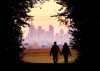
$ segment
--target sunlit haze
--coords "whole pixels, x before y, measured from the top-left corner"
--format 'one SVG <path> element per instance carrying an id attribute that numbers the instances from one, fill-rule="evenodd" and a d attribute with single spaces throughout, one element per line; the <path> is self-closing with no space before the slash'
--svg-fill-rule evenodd
<path id="1" fill-rule="evenodd" d="M 57 13 L 61 13 L 65 11 L 64 10 L 67 8 L 65 7 L 64 6 L 63 9 L 61 11 L 57 11 L 63 7 L 60 5 L 58 4 L 53 0 L 49 0 L 51 1 L 46 1 L 45 3 L 41 4 L 39 3 L 34 6 L 34 8 L 31 8 L 31 12 L 28 13 L 28 15 L 35 16 L 31 18 L 33 18 L 33 20 L 32 24 L 30 19 L 29 23 L 30 25 L 34 25 L 34 28 L 37 29 L 38 29 L 38 26 L 42 26 L 41 27 L 45 32 L 48 31 L 49 31 L 49 25 L 52 25 L 54 29 L 54 38 L 56 34 L 56 37 L 58 35 L 59 37 L 58 33 L 60 33 L 61 28 L 64 32 L 64 35 L 68 36 L 65 38 L 69 38 L 65 41 L 69 41 L 70 34 L 69 36 L 68 33 L 68 27 L 64 26 L 66 25 L 62 25 L 58 24 L 61 22 L 59 22 L 57 17 L 52 17 L 50 16 L 57 15 Z M 26 38 L 28 35 L 29 37 L 29 27 L 26 27 L 21 29 L 24 31 L 23 37 Z M 39 38 L 37 39 L 41 40 Z M 48 41 L 50 39 L 49 37 Z M 39 36 L 39 34 L 37 35 Z M 46 37 L 45 38 L 46 40 Z"/>
<path id="2" fill-rule="evenodd" d="M 43 29 L 48 30 L 48 28 L 50 24 L 53 25 L 54 29 L 54 34 L 59 33 L 59 30 L 62 29 L 64 30 L 64 34 L 65 33 L 68 31 L 66 26 L 65 25 L 61 25 L 59 26 L 58 18 L 54 17 L 50 17 L 50 16 L 55 15 L 58 13 L 60 13 L 64 11 L 65 9 L 66 8 L 62 9 L 64 10 L 58 11 L 62 6 L 58 4 L 55 2 L 53 1 L 55 0 L 52 0 L 48 1 L 44 2 L 46 3 L 40 4 L 40 3 L 35 5 L 35 8 L 33 8 L 32 7 L 31 12 L 28 13 L 29 15 L 34 16 L 33 19 L 33 26 L 34 24 L 36 29 L 38 26 L 41 26 Z M 28 27 L 24 28 L 23 28 L 25 32 L 24 33 L 24 37 L 27 36 L 28 31 Z"/>

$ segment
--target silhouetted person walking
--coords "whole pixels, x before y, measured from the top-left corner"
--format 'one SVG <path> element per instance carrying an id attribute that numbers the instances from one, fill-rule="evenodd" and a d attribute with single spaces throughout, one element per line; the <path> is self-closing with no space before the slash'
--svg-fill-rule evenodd
<path id="1" fill-rule="evenodd" d="M 59 47 L 58 47 L 56 42 L 54 42 L 54 46 L 53 44 L 50 52 L 50 57 L 52 53 L 54 63 L 57 63 L 58 59 L 58 50 L 61 55 L 61 53 Z"/>
<path id="2" fill-rule="evenodd" d="M 70 50 L 68 45 L 66 44 L 68 43 L 64 43 L 62 51 L 62 53 L 64 57 L 64 62 L 67 63 L 68 63 L 68 56 L 70 55 L 71 56 Z"/>

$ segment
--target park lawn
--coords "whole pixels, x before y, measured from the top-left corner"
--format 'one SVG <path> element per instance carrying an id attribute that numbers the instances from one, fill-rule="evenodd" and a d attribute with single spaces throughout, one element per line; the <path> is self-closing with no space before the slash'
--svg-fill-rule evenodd
<path id="1" fill-rule="evenodd" d="M 23 59 L 25 62 L 36 63 L 53 63 L 52 56 L 50 56 L 49 52 L 50 54 L 50 49 L 27 49 L 24 51 L 24 55 Z M 78 55 L 78 52 L 76 50 L 70 49 L 71 51 L 72 56 L 69 56 L 68 62 L 70 63 L 74 62 Z M 63 56 L 59 54 L 58 59 L 58 63 L 64 63 L 64 61 Z M 61 50 L 61 49 L 60 48 L 60 50 Z"/>

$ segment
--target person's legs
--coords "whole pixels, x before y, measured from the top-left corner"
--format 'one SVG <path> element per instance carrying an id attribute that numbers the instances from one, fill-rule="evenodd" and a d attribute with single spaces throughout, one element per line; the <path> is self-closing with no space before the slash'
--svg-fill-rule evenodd
<path id="1" fill-rule="evenodd" d="M 55 64 L 56 62 L 57 64 L 58 58 L 57 56 L 53 56 L 53 60 Z"/>
<path id="2" fill-rule="evenodd" d="M 64 55 L 64 61 L 66 64 L 66 57 Z"/>
<path id="3" fill-rule="evenodd" d="M 53 61 L 55 64 L 55 59 L 53 55 Z"/>
<path id="4" fill-rule="evenodd" d="M 56 58 L 56 64 L 58 62 L 58 58 Z"/>
<path id="5" fill-rule="evenodd" d="M 58 63 L 57 62 L 57 59 L 54 59 L 54 64 Z"/>
<path id="6" fill-rule="evenodd" d="M 68 63 L 68 56 L 64 56 L 64 62 L 67 63 Z"/>
<path id="7" fill-rule="evenodd" d="M 54 55 L 53 58 L 54 63 L 56 63 L 56 57 Z"/>
<path id="8" fill-rule="evenodd" d="M 68 63 L 68 56 L 66 56 L 66 63 Z"/>

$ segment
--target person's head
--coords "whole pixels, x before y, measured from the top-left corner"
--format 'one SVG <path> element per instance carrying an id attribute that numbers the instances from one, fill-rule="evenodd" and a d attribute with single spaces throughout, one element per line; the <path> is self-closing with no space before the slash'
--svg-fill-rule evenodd
<path id="1" fill-rule="evenodd" d="M 66 41 L 64 44 L 65 45 L 67 45 Z"/>
<path id="2" fill-rule="evenodd" d="M 55 45 L 58 43 L 54 42 L 54 46 Z"/>

